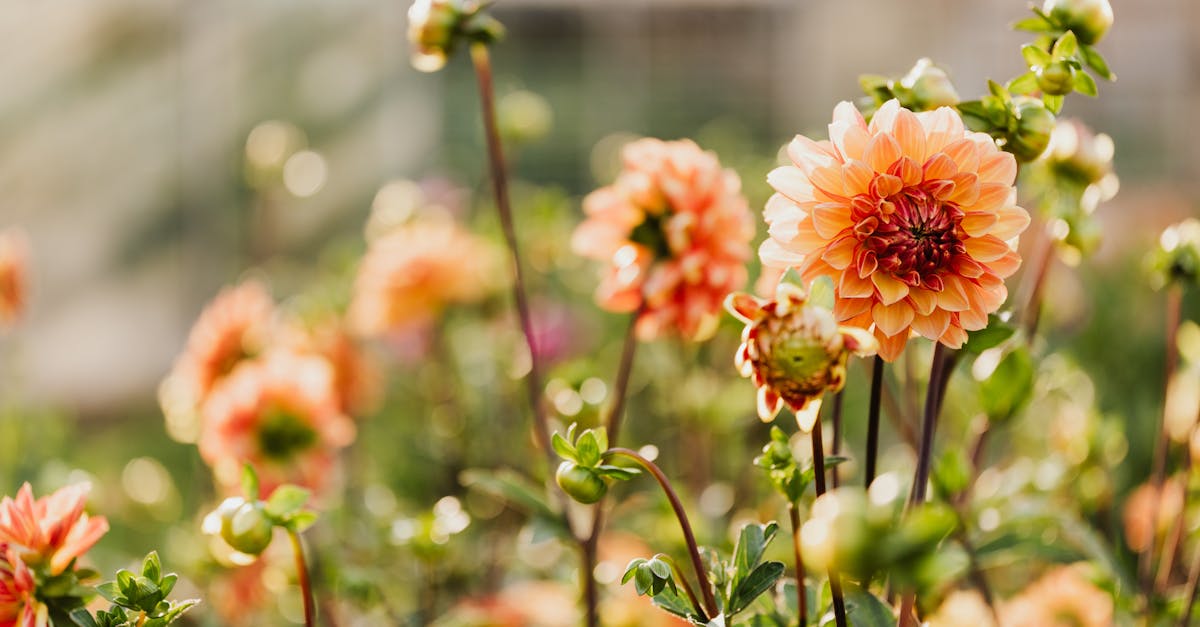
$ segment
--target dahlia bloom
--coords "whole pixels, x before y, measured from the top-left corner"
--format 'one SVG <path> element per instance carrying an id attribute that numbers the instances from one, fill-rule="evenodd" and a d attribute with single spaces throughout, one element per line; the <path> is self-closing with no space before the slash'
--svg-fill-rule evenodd
<path id="1" fill-rule="evenodd" d="M 623 168 L 616 181 L 589 194 L 582 203 L 587 218 L 573 233 L 572 246 L 576 253 L 608 264 L 595 296 L 602 309 L 618 312 L 641 311 L 637 323 L 637 336 L 647 341 L 672 328 L 691 339 L 704 339 L 714 331 L 722 301 L 728 293 L 741 288 L 747 280 L 745 265 L 751 254 L 749 244 L 754 235 L 754 225 L 736 173 L 721 166 L 714 153 L 703 151 L 689 139 L 667 142 L 656 139 L 642 139 L 626 145 L 622 153 Z"/>
<path id="2" fill-rule="evenodd" d="M 250 463 L 258 473 L 263 497 L 283 483 L 299 484 L 318 492 L 326 486 L 339 449 L 351 443 L 355 435 L 355 423 L 341 411 L 332 369 L 326 361 L 318 357 L 275 351 L 239 367 L 216 387 L 202 407 L 202 424 L 199 442 L 200 455 L 214 470 L 218 482 L 228 487 L 236 487 L 243 464 Z"/>
<path id="3" fill-rule="evenodd" d="M 450 220 L 427 218 L 396 228 L 371 242 L 358 270 L 348 317 L 350 326 L 356 333 L 367 336 L 392 335 L 428 327 L 449 304 L 475 302 L 482 299 L 496 285 L 492 278 L 498 262 L 498 254 L 490 243 L 463 230 Z"/>
<path id="4" fill-rule="evenodd" d="M 915 114 L 891 99 L 878 110 L 869 125 L 850 102 L 841 102 L 835 109 L 828 142 L 797 136 L 787 150 L 793 164 L 773 169 L 767 180 L 776 191 L 763 211 L 771 234 L 759 250 L 765 265 L 797 268 L 806 284 L 820 276 L 830 276 L 835 287 L 836 320 L 872 330 L 880 345 L 879 355 L 889 362 L 898 358 L 912 332 L 955 348 L 961 347 L 969 331 L 982 329 L 1008 295 L 1003 281 L 1020 267 L 1015 240 L 1031 221 L 1027 212 L 1015 204 L 1016 161 L 1012 155 L 1001 151 L 987 134 L 966 131 L 958 113 L 946 107 Z"/>
<path id="5" fill-rule="evenodd" d="M 974 590 L 956 590 L 948 595 L 939 608 L 925 623 L 929 627 L 997 627 L 992 611 L 980 593 Z"/>
<path id="6" fill-rule="evenodd" d="M 286 325 L 282 333 L 281 345 L 298 354 L 311 355 L 324 359 L 332 369 L 334 386 L 338 399 L 338 407 L 344 413 L 352 416 L 370 413 L 378 405 L 383 384 L 383 376 L 377 365 L 347 331 L 341 320 L 327 319 L 308 325 L 297 322 Z"/>
<path id="7" fill-rule="evenodd" d="M 0 543 L 0 627 L 46 627 L 49 623 L 47 608 L 35 599 L 35 581 L 32 573 L 17 554 L 13 547 Z"/>
<path id="8" fill-rule="evenodd" d="M 187 381 L 195 393 L 197 402 L 202 402 L 218 381 L 232 372 L 236 366 L 262 352 L 266 347 L 275 317 L 275 305 L 265 286 L 258 281 L 250 280 L 235 287 L 222 290 L 200 315 L 189 334 L 185 351 L 176 364 L 173 374 Z"/>
<path id="9" fill-rule="evenodd" d="M 25 308 L 27 286 L 28 243 L 25 232 L 13 226 L 0 232 L 0 330 L 13 325 L 21 315 Z"/>
<path id="10" fill-rule="evenodd" d="M 1086 578 L 1079 565 L 1058 567 L 1048 572 L 1000 608 L 1000 624 L 1010 627 L 1110 627 L 1113 623 L 1113 601 L 1110 594 L 1098 588 Z"/>
<path id="11" fill-rule="evenodd" d="M 820 411 L 823 393 L 840 390 L 845 384 L 847 360 L 851 352 L 861 355 L 871 354 L 879 347 L 874 337 L 862 329 L 850 326 L 839 326 L 829 310 L 809 304 L 803 291 L 792 283 L 778 284 L 775 300 L 766 301 L 741 293 L 731 295 L 726 303 L 729 311 L 746 324 L 736 356 L 736 366 L 743 377 L 751 377 L 757 389 L 758 416 L 765 422 L 772 421 L 785 404 L 795 413 L 800 428 L 806 432 L 811 431 Z"/>
<path id="12" fill-rule="evenodd" d="M 16 498 L 5 497 L 0 503 L 0 543 L 6 543 L 24 563 L 33 566 L 45 566 L 51 575 L 61 574 L 92 547 L 109 530 L 105 517 L 90 517 L 83 511 L 90 484 L 77 484 L 64 487 L 47 497 L 35 499 L 30 485 L 26 482 L 18 492 Z"/>

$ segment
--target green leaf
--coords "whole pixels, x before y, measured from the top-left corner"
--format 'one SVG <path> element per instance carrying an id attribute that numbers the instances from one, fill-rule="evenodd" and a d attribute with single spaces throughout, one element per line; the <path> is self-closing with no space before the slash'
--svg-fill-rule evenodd
<path id="1" fill-rule="evenodd" d="M 995 314 L 990 314 L 988 318 L 988 325 L 983 329 L 969 333 L 967 341 L 962 349 L 969 353 L 977 354 L 1001 344 L 1014 335 L 1017 327 L 1005 321 Z"/>
<path id="2" fill-rule="evenodd" d="M 1085 63 L 1101 77 L 1109 81 L 1116 81 L 1116 75 L 1112 73 L 1102 55 L 1092 47 L 1081 44 L 1080 49 L 1081 55 Z"/>
<path id="3" fill-rule="evenodd" d="M 1019 95 L 1028 95 L 1038 91 L 1039 87 L 1037 81 L 1037 75 L 1033 72 L 1027 72 L 1006 83 L 1006 89 L 1011 93 Z"/>
<path id="4" fill-rule="evenodd" d="M 319 517 L 317 513 L 312 511 L 301 511 L 289 516 L 285 524 L 285 527 L 295 532 L 299 533 L 306 530 L 316 523 Z"/>
<path id="5" fill-rule="evenodd" d="M 142 575 L 147 578 L 158 583 L 162 578 L 162 568 L 160 559 L 156 551 L 151 551 L 144 559 L 142 569 Z"/>
<path id="6" fill-rule="evenodd" d="M 651 570 L 647 566 L 644 562 L 638 565 L 635 571 L 633 579 L 636 592 L 640 596 L 646 595 L 654 584 L 655 579 Z"/>
<path id="7" fill-rule="evenodd" d="M 1067 59 L 1075 56 L 1078 50 L 1078 43 L 1075 35 L 1073 31 L 1068 31 L 1060 37 L 1051 50 L 1051 55 L 1056 59 Z"/>
<path id="8" fill-rule="evenodd" d="M 595 469 L 600 475 L 623 481 L 631 480 L 641 474 L 641 470 L 636 468 L 627 468 L 619 466 L 605 464 L 599 466 Z"/>
<path id="9" fill-rule="evenodd" d="M 110 602 L 117 603 L 117 598 L 123 598 L 119 590 L 116 581 L 112 582 L 107 582 L 94 587 L 98 594 Z"/>
<path id="10" fill-rule="evenodd" d="M 760 595 L 773 587 L 786 570 L 782 562 L 765 562 L 756 568 L 736 586 L 730 598 L 729 606 L 726 610 L 727 615 L 732 616 L 744 609 Z"/>
<path id="11" fill-rule="evenodd" d="M 1026 347 L 1020 346 L 1003 356 L 996 368 L 989 377 L 980 383 L 981 403 L 990 420 L 1000 422 L 1010 418 L 1030 399 L 1034 386 L 1034 364 Z"/>
<path id="12" fill-rule="evenodd" d="M 988 89 L 992 96 L 1004 102 L 1006 102 L 1010 97 L 1008 92 L 998 83 L 990 79 L 988 81 Z"/>
<path id="13" fill-rule="evenodd" d="M 86 608 L 77 608 L 69 613 L 69 617 L 77 627 L 99 627 L 90 613 Z"/>
<path id="14" fill-rule="evenodd" d="M 1043 97 L 1043 101 L 1047 109 L 1056 115 L 1060 113 L 1064 102 L 1064 96 L 1044 95 Z"/>
<path id="15" fill-rule="evenodd" d="M 544 490 L 523 476 L 509 469 L 500 469 L 492 471 L 479 469 L 471 469 L 463 472 L 460 476 L 460 483 L 464 486 L 496 497 L 531 516 L 543 519 L 548 523 L 558 537 L 569 539 L 571 535 L 557 512 L 544 499 Z"/>
<path id="16" fill-rule="evenodd" d="M 773 522 L 766 525 L 748 524 L 742 528 L 735 548 L 734 557 L 735 574 L 733 580 L 735 586 L 752 572 L 761 560 L 766 548 L 774 537 L 778 529 L 778 525 Z"/>
<path id="17" fill-rule="evenodd" d="M 275 489 L 266 502 L 265 511 L 267 515 L 282 522 L 301 510 L 310 496 L 309 490 L 294 485 L 286 484 Z"/>
<path id="18" fill-rule="evenodd" d="M 576 442 L 575 446 L 578 456 L 578 461 L 580 465 L 588 467 L 595 467 L 600 463 L 603 450 L 600 447 L 598 439 L 594 430 L 588 429 L 582 433 Z"/>
<path id="19" fill-rule="evenodd" d="M 626 584 L 635 576 L 637 568 L 647 561 L 643 558 L 633 558 L 627 566 L 621 580 L 621 584 Z"/>
<path id="20" fill-rule="evenodd" d="M 688 599 L 681 595 L 676 588 L 668 587 L 653 597 L 652 601 L 654 605 L 667 612 L 694 622 L 700 621 L 702 617 L 696 614 L 692 605 Z"/>
<path id="21" fill-rule="evenodd" d="M 1041 48 L 1032 44 L 1025 44 L 1021 49 L 1021 53 L 1028 67 L 1032 68 L 1049 65 L 1052 60 L 1051 55 Z"/>
<path id="22" fill-rule="evenodd" d="M 248 463 L 243 466 L 241 481 L 241 485 L 244 497 L 248 500 L 258 500 L 260 493 L 260 486 L 257 474 L 252 466 Z"/>
<path id="23" fill-rule="evenodd" d="M 663 579 L 667 579 L 671 578 L 672 574 L 670 566 L 658 556 L 654 556 L 648 563 L 650 569 L 657 578 Z"/>
<path id="24" fill-rule="evenodd" d="M 566 460 L 578 462 L 577 453 L 575 447 L 558 433 L 556 431 L 552 436 L 551 444 L 554 451 L 562 458 Z"/>
<path id="25" fill-rule="evenodd" d="M 831 455 L 824 458 L 825 467 L 828 469 L 847 462 L 850 461 L 850 457 Z"/>
<path id="26" fill-rule="evenodd" d="M 853 584 L 846 584 L 845 589 L 845 596 L 848 617 L 855 627 L 895 627 L 897 622 L 887 604 L 874 595 Z"/>
<path id="27" fill-rule="evenodd" d="M 171 573 L 162 577 L 160 581 L 160 588 L 164 595 L 169 595 L 173 589 L 178 580 L 178 575 Z"/>
<path id="28" fill-rule="evenodd" d="M 1073 82 L 1075 91 L 1093 97 L 1098 96 L 1098 88 L 1093 78 L 1085 72 L 1080 71 L 1075 73 Z"/>
<path id="29" fill-rule="evenodd" d="M 808 298 L 808 302 L 816 306 L 828 309 L 833 309 L 835 301 L 835 292 L 833 282 L 828 276 L 822 275 L 814 280 L 809 288 Z"/>
<path id="30" fill-rule="evenodd" d="M 1038 33 L 1043 32 L 1053 32 L 1056 28 L 1048 21 L 1040 16 L 1035 16 L 1022 19 L 1011 26 L 1015 30 Z"/>

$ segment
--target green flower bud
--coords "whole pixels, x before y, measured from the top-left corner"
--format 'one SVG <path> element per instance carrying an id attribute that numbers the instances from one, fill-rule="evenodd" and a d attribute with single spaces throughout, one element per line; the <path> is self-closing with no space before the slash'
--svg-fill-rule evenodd
<path id="1" fill-rule="evenodd" d="M 1086 45 L 1092 45 L 1100 41 L 1106 34 L 1112 25 L 1114 20 L 1112 8 L 1108 0 L 1046 0 L 1042 10 L 1055 22 L 1074 32 L 1079 42 Z"/>
<path id="2" fill-rule="evenodd" d="M 918 60 L 905 77 L 901 79 L 901 85 L 911 90 L 912 94 L 911 105 L 907 107 L 914 110 L 932 110 L 942 106 L 952 106 L 960 102 L 960 97 L 945 71 L 936 65 L 928 58 L 923 58 Z"/>
<path id="3" fill-rule="evenodd" d="M 1039 67 L 1036 71 L 1038 87 L 1045 93 L 1051 95 L 1067 95 L 1073 91 L 1074 69 L 1064 61 L 1054 61 L 1048 65 Z"/>
<path id="4" fill-rule="evenodd" d="M 1048 110 L 1040 99 L 1025 97 L 1014 98 L 1014 107 L 1017 118 L 1016 130 L 1007 135 L 1004 149 L 1012 153 L 1021 162 L 1030 162 L 1043 153 L 1049 143 L 1055 124 L 1055 115 Z"/>
<path id="5" fill-rule="evenodd" d="M 274 525 L 265 512 L 264 504 L 260 501 L 235 503 L 233 499 L 228 499 L 218 511 L 221 518 L 221 536 L 228 545 L 239 552 L 251 555 L 259 555 L 268 547 L 271 541 Z"/>
<path id="6" fill-rule="evenodd" d="M 562 490 L 577 501 L 586 504 L 597 503 L 607 492 L 607 484 L 593 469 L 582 466 L 570 461 L 563 461 L 556 471 L 556 481 Z"/>
<path id="7" fill-rule="evenodd" d="M 413 63 L 416 68 L 422 71 L 435 71 L 444 66 L 449 53 L 452 49 L 459 24 L 463 17 L 459 2 L 452 0 L 417 0 L 410 8 L 408 14 L 409 24 L 408 37 L 414 48 Z"/>

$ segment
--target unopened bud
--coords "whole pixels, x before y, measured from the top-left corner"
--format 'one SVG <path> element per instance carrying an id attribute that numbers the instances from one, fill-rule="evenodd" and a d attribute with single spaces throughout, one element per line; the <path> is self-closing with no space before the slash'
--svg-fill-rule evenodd
<path id="1" fill-rule="evenodd" d="M 1072 31 L 1081 44 L 1092 45 L 1100 41 L 1112 26 L 1114 20 L 1112 8 L 1109 0 L 1046 0 L 1042 10 L 1054 21 Z"/>

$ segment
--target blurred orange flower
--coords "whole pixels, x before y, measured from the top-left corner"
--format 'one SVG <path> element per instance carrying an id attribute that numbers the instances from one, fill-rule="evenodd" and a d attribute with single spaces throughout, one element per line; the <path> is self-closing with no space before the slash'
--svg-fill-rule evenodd
<path id="1" fill-rule="evenodd" d="M 244 364 L 223 380 L 213 391 L 203 406 L 199 449 L 202 457 L 213 469 L 218 482 L 230 488 L 237 487 L 242 465 L 249 462 L 260 475 L 262 497 L 268 495 L 282 483 L 298 484 L 319 492 L 327 486 L 338 449 L 350 444 L 355 436 L 355 423 L 341 411 L 332 368 L 324 359 L 279 350 Z"/>
<path id="2" fill-rule="evenodd" d="M 1110 627 L 1113 623 L 1113 601 L 1111 595 L 1098 588 L 1086 578 L 1079 565 L 1058 567 L 1048 572 L 1000 608 L 1000 623 L 1006 627 Z"/>
<path id="3" fill-rule="evenodd" d="M 447 305 L 480 301 L 495 285 L 493 278 L 499 257 L 493 246 L 487 241 L 463 230 L 448 218 L 424 218 L 394 229 L 371 242 L 359 268 L 348 316 L 350 327 L 359 335 L 379 337 L 423 329 L 435 320 Z"/>
<path id="4" fill-rule="evenodd" d="M 330 318 L 308 325 L 297 323 L 287 326 L 282 344 L 298 354 L 308 354 L 324 358 L 332 368 L 334 385 L 340 410 L 347 415 L 356 416 L 371 412 L 379 403 L 383 384 L 383 375 L 378 366 L 347 331 L 342 320 Z"/>
<path id="5" fill-rule="evenodd" d="M 743 293 L 731 294 L 727 304 L 728 310 L 746 324 L 735 360 L 739 372 L 745 377 L 751 377 L 758 391 L 758 414 L 763 421 L 772 421 L 785 404 L 795 412 L 800 429 L 810 432 L 820 411 L 822 395 L 827 391 L 839 391 L 845 384 L 847 360 L 851 352 L 861 355 L 871 355 L 879 348 L 875 338 L 862 329 L 850 326 L 839 326 L 829 310 L 808 303 L 805 293 L 797 286 L 785 282 L 778 284 L 775 299 L 768 301 Z"/>
<path id="6" fill-rule="evenodd" d="M 623 168 L 614 183 L 590 193 L 582 203 L 587 218 L 573 233 L 572 246 L 576 253 L 608 264 L 595 296 L 600 306 L 609 311 L 632 312 L 642 308 L 637 324 L 638 336 L 646 341 L 672 329 L 691 339 L 704 339 L 715 330 L 722 301 L 728 293 L 741 288 L 748 278 L 745 265 L 751 254 L 749 244 L 756 231 L 737 174 L 722 167 L 714 153 L 702 150 L 690 140 L 666 141 L 646 138 L 628 144 L 622 152 Z"/>
<path id="7" fill-rule="evenodd" d="M 1137 552 L 1148 550 L 1155 538 L 1164 536 L 1175 520 L 1183 514 L 1183 484 L 1187 481 L 1185 476 L 1175 476 L 1164 482 L 1161 488 L 1150 482 L 1142 484 L 1133 491 L 1126 501 L 1123 513 L 1125 538 L 1131 549 Z"/>
<path id="8" fill-rule="evenodd" d="M 90 488 L 89 484 L 77 484 L 63 487 L 49 496 L 34 500 L 30 484 L 25 483 L 19 490 L 15 499 L 6 496 L 0 503 L 0 543 L 6 543 L 27 565 L 48 567 L 50 575 L 57 575 L 63 572 L 90 549 L 108 530 L 108 521 L 103 517 L 90 517 L 83 511 Z"/>
<path id="9" fill-rule="evenodd" d="M 35 581 L 32 573 L 16 553 L 13 547 L 0 543 L 0 627 L 44 627 L 49 624 L 48 619 L 47 608 L 35 600 Z"/>
<path id="10" fill-rule="evenodd" d="M 999 150 L 990 136 L 965 130 L 961 117 L 949 107 L 915 114 L 892 100 L 882 105 L 868 125 L 852 103 L 842 102 L 835 109 L 827 142 L 797 136 L 787 150 L 792 162 L 769 173 L 768 181 L 776 191 L 763 211 L 771 234 L 759 251 L 765 265 L 797 268 L 806 284 L 819 276 L 830 276 L 835 286 L 837 320 L 872 330 L 881 344 L 880 355 L 889 362 L 898 358 L 912 331 L 953 348 L 961 347 L 969 331 L 981 329 L 1008 296 L 1004 281 L 1020 267 L 1015 240 L 1031 221 L 1027 212 L 1015 204 L 1016 161 L 1012 155 Z"/>
<path id="11" fill-rule="evenodd" d="M 190 332 L 185 351 L 176 364 L 173 374 L 188 382 L 194 391 L 197 402 L 202 402 L 218 381 L 232 372 L 237 365 L 261 353 L 267 346 L 275 316 L 275 305 L 265 286 L 258 281 L 248 280 L 235 287 L 222 290 L 200 315 Z"/>
<path id="12" fill-rule="evenodd" d="M 10 227 L 0 232 L 0 330 L 10 327 L 20 318 L 26 306 L 28 250 L 28 240 L 24 231 L 16 227 Z"/>

